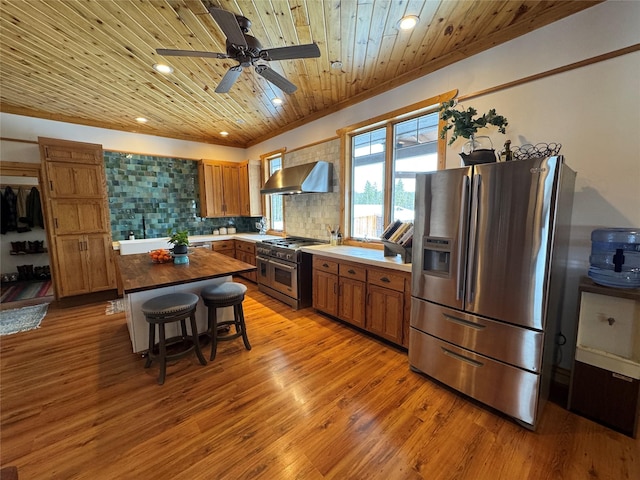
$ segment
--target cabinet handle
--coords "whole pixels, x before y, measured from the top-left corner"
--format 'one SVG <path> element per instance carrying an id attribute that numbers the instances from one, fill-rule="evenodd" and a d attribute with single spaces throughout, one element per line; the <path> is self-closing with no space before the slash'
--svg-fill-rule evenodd
<path id="1" fill-rule="evenodd" d="M 608 323 L 611 327 L 615 322 L 615 318 L 612 317 L 608 317 L 607 320 Z"/>
<path id="2" fill-rule="evenodd" d="M 323 263 L 322 266 L 326 268 L 330 267 L 329 266 L 327 263 Z"/>
<path id="3" fill-rule="evenodd" d="M 84 242 L 85 251 L 88 251 L 88 243 L 89 242 L 85 241 Z"/>
<path id="4" fill-rule="evenodd" d="M 353 274 L 357 273 L 352 269 L 350 269 L 349 268 L 348 273 L 353 275 Z"/>
<path id="5" fill-rule="evenodd" d="M 49 181 L 50 185 L 50 190 L 53 191 L 54 189 L 53 185 L 53 181 L 51 180 Z"/>
<path id="6" fill-rule="evenodd" d="M 58 221 L 57 217 L 55 218 L 54 219 L 54 223 L 56 230 L 58 227 Z"/>
<path id="7" fill-rule="evenodd" d="M 79 241 L 79 251 L 83 251 L 83 242 L 81 241 Z"/>
<path id="8" fill-rule="evenodd" d="M 385 283 L 389 283 L 391 282 L 389 278 L 385 276 L 386 277 L 381 277 L 380 280 L 381 281 Z"/>
<path id="9" fill-rule="evenodd" d="M 626 381 L 632 383 L 633 381 L 633 379 L 629 377 L 613 372 L 612 373 L 612 377 L 618 379 Z"/>

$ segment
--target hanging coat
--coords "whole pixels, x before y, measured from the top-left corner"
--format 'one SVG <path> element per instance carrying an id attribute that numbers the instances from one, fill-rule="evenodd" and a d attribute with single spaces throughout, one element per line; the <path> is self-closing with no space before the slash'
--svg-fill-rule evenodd
<path id="1" fill-rule="evenodd" d="M 4 193 L 4 198 L 7 204 L 7 213 L 6 218 L 3 214 L 3 227 L 5 227 L 7 231 L 17 231 L 17 197 L 15 193 L 11 187 L 7 186 Z"/>
<path id="2" fill-rule="evenodd" d="M 31 227 L 38 226 L 44 229 L 44 222 L 42 209 L 39 191 L 36 187 L 33 187 L 30 192 L 27 203 L 27 215 L 28 223 Z"/>
<path id="3" fill-rule="evenodd" d="M 19 187 L 17 194 L 16 208 L 17 214 L 17 231 L 20 233 L 30 231 L 30 227 L 34 225 L 28 225 L 27 210 L 27 203 L 30 193 L 28 189 L 23 187 Z"/>

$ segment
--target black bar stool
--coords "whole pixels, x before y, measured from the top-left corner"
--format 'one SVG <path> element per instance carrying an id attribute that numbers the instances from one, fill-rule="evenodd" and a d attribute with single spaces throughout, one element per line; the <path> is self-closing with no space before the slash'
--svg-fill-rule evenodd
<path id="1" fill-rule="evenodd" d="M 155 297 L 145 302 L 141 308 L 149 325 L 149 347 L 148 356 L 144 368 L 149 368 L 154 360 L 158 360 L 160 364 L 160 372 L 158 380 L 159 385 L 164 384 L 166 373 L 166 362 L 182 358 L 194 350 L 202 366 L 207 363 L 200 349 L 195 314 L 196 308 L 199 298 L 195 293 L 173 293 Z M 166 339 L 165 324 L 180 321 L 181 329 L 181 336 L 177 336 Z M 184 349 L 176 353 L 167 354 L 167 347 L 179 343 L 183 343 Z M 190 318 L 191 335 L 187 335 L 186 324 L 186 318 Z M 157 324 L 159 332 L 159 340 L 157 346 L 155 342 Z"/>
<path id="2" fill-rule="evenodd" d="M 221 284 L 204 287 L 201 292 L 201 296 L 208 309 L 208 334 L 211 339 L 211 348 L 210 361 L 214 360 L 216 355 L 218 341 L 229 341 L 242 336 L 246 350 L 251 350 L 251 346 L 248 339 L 242 304 L 247 288 L 246 286 L 240 283 L 230 282 L 226 282 Z M 233 306 L 234 310 L 234 320 L 217 322 L 217 308 Z M 222 327 L 230 326 L 235 325 L 235 333 L 219 336 L 218 329 Z"/>

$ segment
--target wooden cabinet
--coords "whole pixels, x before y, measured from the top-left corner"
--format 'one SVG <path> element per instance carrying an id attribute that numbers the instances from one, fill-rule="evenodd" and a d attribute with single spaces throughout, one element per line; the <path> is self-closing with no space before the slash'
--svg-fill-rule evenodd
<path id="1" fill-rule="evenodd" d="M 321 257 L 313 256 L 312 294 L 312 306 L 317 309 L 331 315 L 338 316 L 338 263 L 334 261 Z"/>
<path id="2" fill-rule="evenodd" d="M 78 295 L 115 288 L 116 281 L 115 271 L 110 253 L 112 249 L 110 234 L 98 234 L 84 235 L 62 235 L 57 238 L 57 258 L 62 270 L 68 274 L 60 275 L 57 283 L 60 297 L 64 297 Z"/>
<path id="3" fill-rule="evenodd" d="M 255 243 L 235 239 L 235 255 L 237 259 L 255 266 L 257 264 L 256 259 L 255 247 Z M 246 272 L 239 275 L 250 280 L 257 283 L 257 274 L 255 270 L 251 272 Z"/>
<path id="4" fill-rule="evenodd" d="M 218 241 L 212 241 L 212 248 L 215 252 L 223 254 L 235 258 L 235 245 L 234 240 L 222 240 Z"/>
<path id="5" fill-rule="evenodd" d="M 338 290 L 339 294 L 338 303 L 338 317 L 361 328 L 365 328 L 366 298 L 366 268 L 362 266 L 350 264 L 340 264 L 338 267 L 339 274 L 338 283 Z"/>
<path id="6" fill-rule="evenodd" d="M 110 229 L 110 221 L 102 149 L 99 145 L 44 138 L 39 138 L 44 177 L 43 202 L 54 284 L 57 298 L 102 291 L 116 288 L 116 278 Z"/>
<path id="7" fill-rule="evenodd" d="M 241 164 L 238 170 L 239 172 L 239 184 L 238 182 L 240 216 L 251 216 L 251 202 L 249 190 L 249 166 L 248 162 L 244 162 L 246 163 Z"/>
<path id="8" fill-rule="evenodd" d="M 579 290 L 579 304 L 576 348 L 571 378 L 568 407 L 573 411 L 633 437 L 637 435 L 640 412 L 640 322 L 640 289 L 624 289 L 599 286 L 586 277 L 581 280 Z"/>
<path id="9" fill-rule="evenodd" d="M 409 296 L 410 274 L 389 269 L 374 268 L 353 262 L 339 261 L 319 256 L 314 256 L 313 265 L 313 307 L 323 312 L 350 323 L 399 345 L 408 346 Z"/>
<path id="10" fill-rule="evenodd" d="M 403 326 L 405 307 L 405 281 L 407 277 L 401 273 L 396 273 L 388 270 L 376 269 L 368 269 L 367 329 L 376 334 L 398 344 L 403 344 Z M 406 286 L 408 290 L 408 280 Z"/>
<path id="11" fill-rule="evenodd" d="M 244 185 L 241 181 L 240 164 L 229 162 L 221 162 L 206 160 L 200 160 L 199 165 L 200 207 L 202 217 L 216 217 L 239 216 L 243 214 L 241 208 L 241 195 L 245 195 Z M 248 183 L 245 190 L 248 198 Z"/>

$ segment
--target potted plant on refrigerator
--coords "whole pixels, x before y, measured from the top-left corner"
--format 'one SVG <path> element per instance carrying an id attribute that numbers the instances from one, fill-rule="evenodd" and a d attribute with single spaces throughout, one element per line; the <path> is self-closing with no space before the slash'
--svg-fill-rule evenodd
<path id="1" fill-rule="evenodd" d="M 442 104 L 440 110 L 440 118 L 446 122 L 440 133 L 441 138 L 446 138 L 447 131 L 454 130 L 448 144 L 450 145 L 459 137 L 470 139 L 463 146 L 460 155 L 466 165 L 494 162 L 496 161 L 496 155 L 489 137 L 485 136 L 476 136 L 477 131 L 482 128 L 487 128 L 495 125 L 500 133 L 505 134 L 508 123 L 506 117 L 497 114 L 495 108 L 480 116 L 475 108 L 470 107 L 465 110 L 458 110 L 456 101 L 452 99 Z"/>
<path id="2" fill-rule="evenodd" d="M 169 237 L 168 243 L 174 244 L 173 250 L 174 254 L 186 254 L 188 250 L 189 243 L 187 230 L 176 230 L 174 233 L 173 229 L 168 229 L 168 233 Z"/>

